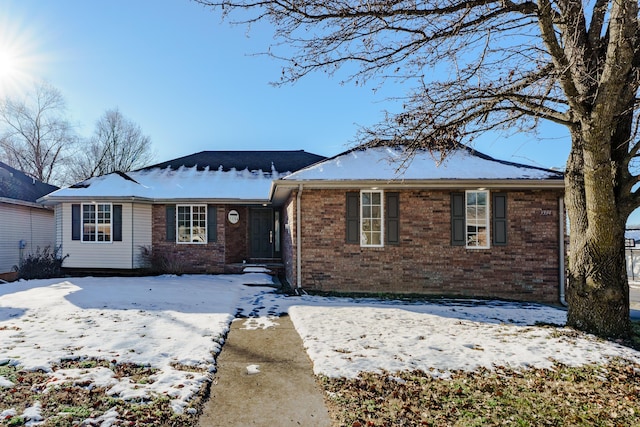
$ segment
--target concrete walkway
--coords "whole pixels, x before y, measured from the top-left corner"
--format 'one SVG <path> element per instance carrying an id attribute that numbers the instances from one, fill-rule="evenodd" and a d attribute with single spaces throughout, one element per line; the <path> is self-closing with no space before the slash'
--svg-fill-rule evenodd
<path id="1" fill-rule="evenodd" d="M 251 319 L 237 319 L 232 323 L 230 332 L 217 361 L 218 370 L 212 385 L 210 400 L 206 402 L 198 427 L 231 426 L 292 426 L 327 427 L 332 424 L 323 399 L 323 392 L 314 377 L 311 362 L 302 345 L 302 341 L 288 315 L 274 319 L 277 326 L 264 329 L 245 329 L 245 322 Z"/>

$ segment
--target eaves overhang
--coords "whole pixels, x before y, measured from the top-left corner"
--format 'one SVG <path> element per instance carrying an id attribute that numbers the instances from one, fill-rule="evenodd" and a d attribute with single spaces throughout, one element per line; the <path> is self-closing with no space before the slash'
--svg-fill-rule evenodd
<path id="1" fill-rule="evenodd" d="M 270 190 L 270 197 L 274 205 L 279 205 L 285 202 L 291 191 L 302 187 L 306 189 L 339 189 L 372 188 L 387 190 L 418 189 L 469 189 L 480 188 L 492 190 L 502 190 L 510 189 L 514 190 L 535 189 L 564 190 L 564 178 L 554 179 L 462 179 L 400 180 L 395 181 L 383 180 L 274 180 Z"/>
<path id="2" fill-rule="evenodd" d="M 271 205 L 271 200 L 265 199 L 211 198 L 199 197 L 201 198 L 150 198 L 135 196 L 73 196 L 53 197 L 45 196 L 37 200 L 44 205 L 50 206 L 62 203 L 97 202 L 115 202 L 130 203 L 153 204 L 170 204 L 193 203 L 225 204 L 236 205 Z"/>
<path id="3" fill-rule="evenodd" d="M 0 203 L 3 203 L 15 205 L 32 208 L 43 209 L 50 209 L 40 203 L 21 200 L 3 197 L 0 197 Z"/>

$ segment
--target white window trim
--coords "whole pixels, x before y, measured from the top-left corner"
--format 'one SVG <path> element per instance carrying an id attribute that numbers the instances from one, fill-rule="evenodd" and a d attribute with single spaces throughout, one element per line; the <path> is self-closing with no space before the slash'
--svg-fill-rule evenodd
<path id="1" fill-rule="evenodd" d="M 361 238 L 360 239 L 360 247 L 384 247 L 384 240 L 385 232 L 384 228 L 385 224 L 384 196 L 384 192 L 381 190 L 361 190 L 360 193 L 360 201 L 359 199 L 360 213 L 359 230 Z M 381 217 L 380 216 L 381 226 L 380 232 L 381 234 L 380 238 L 381 244 L 365 244 L 362 237 L 363 233 L 363 208 L 362 197 L 363 193 L 379 193 L 380 197 Z"/>
<path id="2" fill-rule="evenodd" d="M 113 203 L 82 203 L 80 213 L 80 242 L 84 244 L 112 244 L 113 242 L 114 223 L 113 220 Z M 100 205 L 108 205 L 110 213 L 110 231 L 109 240 L 100 241 L 98 240 L 85 240 L 84 237 L 84 206 L 95 206 L 96 210 L 94 226 L 96 227 L 96 238 L 98 234 L 97 228 L 98 226 L 98 215 L 97 206 Z"/>
<path id="3" fill-rule="evenodd" d="M 175 223 L 176 234 L 175 238 L 177 244 L 184 245 L 204 245 L 208 243 L 208 212 L 206 204 L 181 204 L 177 205 L 176 204 Z M 196 241 L 193 241 L 193 207 L 204 207 L 205 219 L 205 226 L 204 241 L 200 242 Z M 190 207 L 190 218 L 191 241 L 183 242 L 179 241 L 179 233 L 180 233 L 178 220 L 179 212 L 179 207 Z"/>
<path id="4" fill-rule="evenodd" d="M 490 216 L 490 194 L 489 190 L 466 190 L 465 193 L 464 207 L 465 211 L 465 247 L 468 249 L 490 249 L 491 242 L 490 223 L 491 225 Z M 485 215 L 486 225 L 487 242 L 486 246 L 470 246 L 468 243 L 468 235 L 467 226 L 468 222 L 467 213 L 467 193 L 486 193 L 486 211 Z"/>

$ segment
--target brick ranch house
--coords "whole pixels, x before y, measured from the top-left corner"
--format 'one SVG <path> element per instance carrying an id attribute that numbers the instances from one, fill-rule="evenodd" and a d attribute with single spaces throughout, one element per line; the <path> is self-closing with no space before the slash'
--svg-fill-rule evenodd
<path id="1" fill-rule="evenodd" d="M 68 257 L 63 267 L 81 269 L 136 269 L 142 267 L 138 250 L 143 245 L 170 254 L 182 263 L 185 273 L 220 273 L 233 271 L 244 262 L 282 265 L 284 278 L 294 287 L 318 291 L 423 294 L 496 298 L 555 303 L 564 296 L 564 178 L 561 172 L 497 160 L 461 145 L 440 162 L 439 155 L 422 150 L 408 163 L 401 149 L 384 147 L 351 150 L 329 159 L 301 151 L 285 152 L 203 152 L 126 174 L 116 173 L 91 179 L 48 195 L 41 200 L 56 207 L 57 237 Z"/>
<path id="2" fill-rule="evenodd" d="M 494 298 L 555 303 L 564 298 L 565 213 L 563 204 L 564 178 L 561 172 L 497 160 L 466 147 L 456 148 L 440 162 L 440 155 L 421 150 L 409 163 L 401 149 L 378 147 L 352 150 L 303 169 L 274 182 L 271 198 L 275 206 L 281 206 L 285 226 L 283 255 L 288 282 L 305 289 L 321 291 L 424 294 Z"/>

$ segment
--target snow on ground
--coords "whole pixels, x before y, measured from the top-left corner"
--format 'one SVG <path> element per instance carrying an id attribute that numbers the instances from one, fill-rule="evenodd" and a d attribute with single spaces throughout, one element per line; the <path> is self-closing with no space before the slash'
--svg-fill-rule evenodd
<path id="1" fill-rule="evenodd" d="M 436 302 L 419 302 L 383 301 L 371 299 L 325 298 L 309 296 L 283 298 L 277 295 L 259 295 L 254 302 L 254 315 L 267 315 L 256 308 L 273 312 L 283 311 L 288 312 L 313 363 L 315 373 L 335 377 L 355 377 L 361 372 L 374 372 L 422 369 L 426 371 L 433 370 L 435 375 L 446 377 L 449 370 L 473 370 L 479 367 L 508 366 L 515 369 L 528 367 L 547 368 L 552 366 L 554 361 L 573 366 L 606 362 L 609 358 L 620 357 L 640 363 L 640 353 L 632 349 L 566 328 L 550 328 L 543 325 L 565 325 L 567 312 L 558 308 L 535 304 L 515 303 L 497 301 L 443 300 Z"/>
<path id="2" fill-rule="evenodd" d="M 28 370 L 42 369 L 52 375 L 48 387 L 69 380 L 108 387 L 111 395 L 125 399 L 148 399 L 152 396 L 165 394 L 172 398 L 173 409 L 180 413 L 190 398 L 215 369 L 215 355 L 219 352 L 241 296 L 245 293 L 255 294 L 255 289 L 244 287 L 243 283 L 271 284 L 271 277 L 262 274 L 219 276 L 167 276 L 143 278 L 76 278 L 64 280 L 41 280 L 15 283 L 0 286 L 0 364 L 9 363 Z M 52 366 L 61 360 L 103 359 L 114 364 L 130 363 L 158 369 L 151 377 L 154 382 L 134 383 L 128 378 L 117 378 L 111 369 L 104 367 L 89 369 L 59 369 L 52 372 Z M 181 365 L 200 369 L 195 372 L 180 369 Z M 9 382 L 0 376 L 0 386 Z"/>
<path id="3" fill-rule="evenodd" d="M 271 283 L 271 277 L 260 272 L 242 275 L 129 278 L 81 278 L 21 282 L 0 286 L 0 365 L 8 363 L 27 369 L 43 369 L 51 375 L 48 385 L 69 381 L 106 387 L 111 395 L 125 399 L 144 400 L 163 394 L 171 397 L 174 411 L 184 412 L 190 398 L 215 371 L 215 357 L 220 350 L 230 323 L 237 313 L 248 317 L 242 327 L 249 329 L 273 327 L 281 313 L 289 313 L 318 374 L 353 377 L 364 371 L 433 370 L 435 375 L 446 376 L 447 371 L 461 369 L 472 370 L 480 366 L 549 367 L 554 360 L 570 365 L 605 362 L 609 357 L 621 357 L 640 363 L 640 352 L 563 328 L 535 326 L 539 324 L 565 325 L 566 313 L 561 309 L 539 305 L 492 301 L 446 300 L 435 302 L 412 302 L 305 296 L 286 297 L 266 286 Z M 132 363 L 157 369 L 151 376 L 154 382 L 134 383 L 130 378 L 116 378 L 110 367 L 52 369 L 60 360 L 79 360 L 98 359 L 118 364 Z M 11 387 L 10 381 L 0 376 L 0 387 Z M 12 409 L 0 407 L 1 414 Z M 181 370 L 184 365 L 197 369 Z M 242 286 L 249 283 L 265 286 Z"/>

